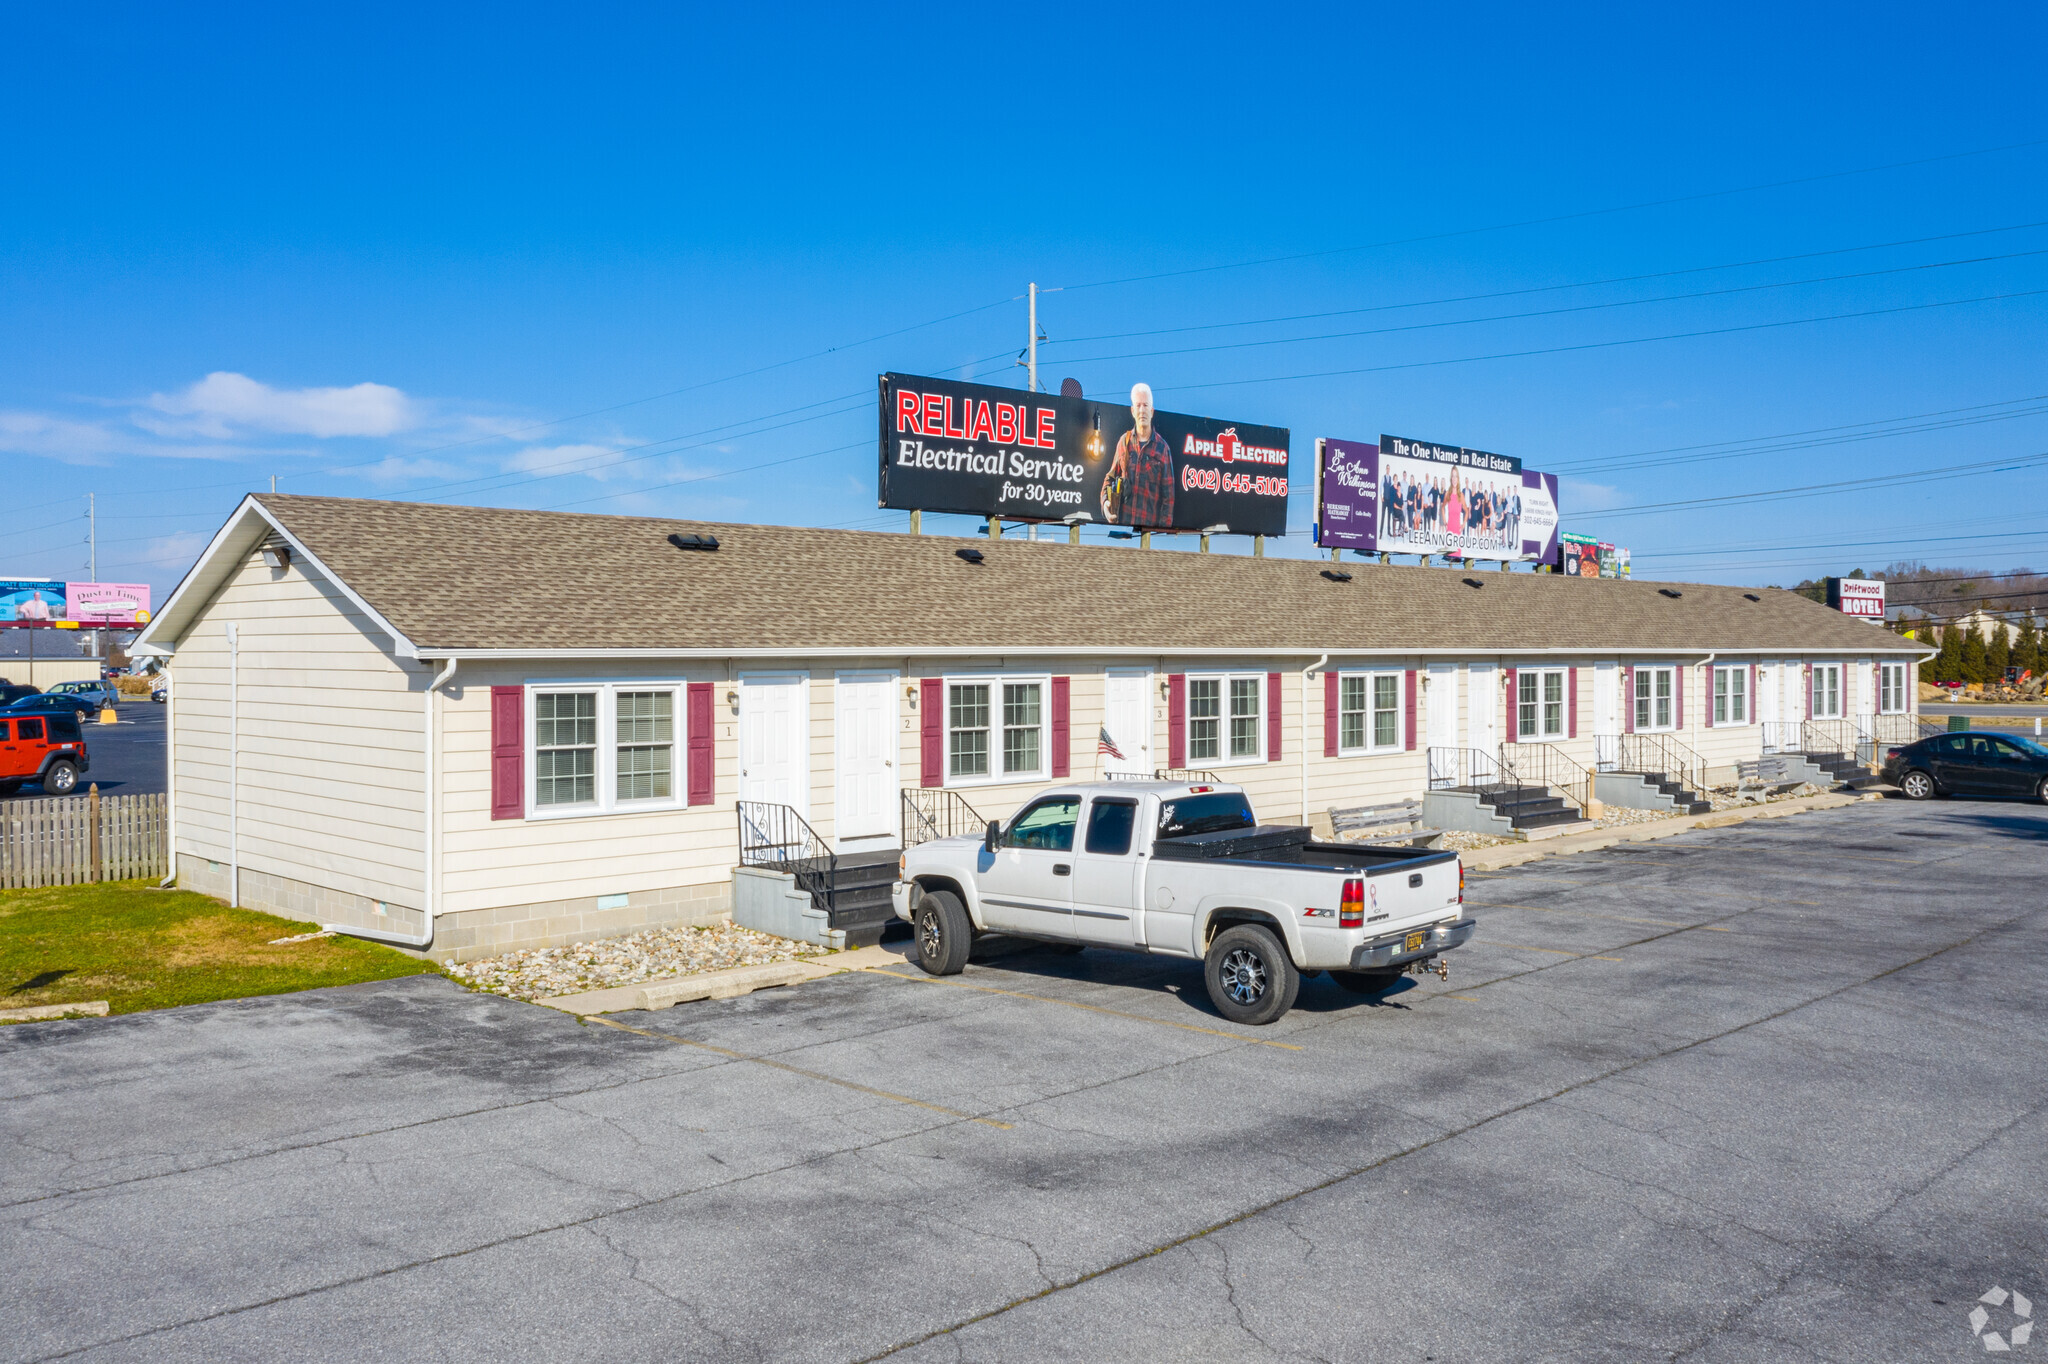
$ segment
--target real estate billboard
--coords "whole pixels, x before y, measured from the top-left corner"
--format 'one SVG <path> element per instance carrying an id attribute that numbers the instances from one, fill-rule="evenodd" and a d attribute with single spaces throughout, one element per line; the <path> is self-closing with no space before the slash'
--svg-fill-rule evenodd
<path id="1" fill-rule="evenodd" d="M 1197 530 L 1220 526 L 1232 533 L 1277 536 L 1286 534 L 1290 432 L 1281 428 L 1155 410 L 1149 386 L 1135 385 L 1129 404 L 891 373 L 880 376 L 880 506 L 1044 521 L 1085 518 L 1088 522 L 1155 530 Z"/>
<path id="2" fill-rule="evenodd" d="M 65 582 L 52 579 L 0 579 L 0 621 L 48 622 L 67 619 Z"/>
<path id="3" fill-rule="evenodd" d="M 1317 441 L 1317 544 L 1358 550 L 1503 560 L 1552 560 L 1558 553 L 1557 476 L 1523 469 L 1519 458 L 1383 435 L 1377 445 L 1329 438 Z"/>
<path id="4" fill-rule="evenodd" d="M 145 624 L 150 620 L 150 586 L 144 584 L 89 583 L 67 583 L 67 599 L 71 618 L 85 625 L 106 625 L 123 626 Z"/>

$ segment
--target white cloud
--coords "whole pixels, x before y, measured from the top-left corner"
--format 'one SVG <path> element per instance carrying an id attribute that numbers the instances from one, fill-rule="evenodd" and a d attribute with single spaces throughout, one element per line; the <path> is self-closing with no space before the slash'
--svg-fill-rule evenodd
<path id="1" fill-rule="evenodd" d="M 407 458 L 394 455 L 368 466 L 347 471 L 350 475 L 381 484 L 389 484 L 424 478 L 451 479 L 459 477 L 468 472 L 459 466 L 427 458 Z"/>
<path id="2" fill-rule="evenodd" d="M 138 412 L 133 419 L 145 429 L 166 437 L 197 435 L 217 439 L 232 439 L 239 428 L 319 437 L 390 436 L 413 427 L 421 420 L 413 401 L 398 388 L 366 381 L 349 387 L 276 389 L 239 373 L 216 371 L 177 394 L 154 394 L 147 402 L 152 412 Z M 177 420 L 164 421 L 159 413 Z"/>
<path id="3" fill-rule="evenodd" d="M 115 457 L 133 455 L 201 459 L 237 459 L 253 454 L 290 455 L 309 453 L 301 450 L 258 449 L 217 444 L 167 444 L 138 436 L 133 430 L 95 421 L 82 421 L 25 410 L 0 410 L 0 452 L 50 458 L 73 464 L 103 464 Z"/>
<path id="4" fill-rule="evenodd" d="M 555 475 L 578 474 L 604 482 L 620 460 L 621 452 L 609 446 L 583 443 L 552 446 L 534 446 L 519 451 L 506 458 L 506 471 Z"/>

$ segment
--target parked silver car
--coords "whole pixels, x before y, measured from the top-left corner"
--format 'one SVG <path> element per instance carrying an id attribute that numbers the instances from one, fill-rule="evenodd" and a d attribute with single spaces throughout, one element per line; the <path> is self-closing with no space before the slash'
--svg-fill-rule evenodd
<path id="1" fill-rule="evenodd" d="M 56 684 L 46 689 L 46 694 L 78 698 L 81 703 L 90 702 L 98 708 L 117 707 L 119 700 L 119 692 L 113 684 L 103 681 L 74 681 Z"/>

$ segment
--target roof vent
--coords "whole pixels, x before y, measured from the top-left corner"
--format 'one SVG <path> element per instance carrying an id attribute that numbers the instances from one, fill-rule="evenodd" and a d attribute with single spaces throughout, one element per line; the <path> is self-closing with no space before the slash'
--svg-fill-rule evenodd
<path id="1" fill-rule="evenodd" d="M 1680 591 L 1668 588 L 1659 589 L 1659 594 L 1675 600 L 1681 598 L 1683 594 Z"/>
<path id="2" fill-rule="evenodd" d="M 1755 602 L 1760 602 L 1761 598 L 1758 594 L 1746 592 L 1742 594 L 1746 599 Z"/>
<path id="3" fill-rule="evenodd" d="M 718 551 L 720 542 L 715 536 L 707 535 L 673 533 L 667 536 L 667 541 L 679 550 L 690 551 Z"/>
<path id="4" fill-rule="evenodd" d="M 1325 569 L 1321 571 L 1320 576 L 1333 582 L 1352 582 L 1352 574 Z"/>
<path id="5" fill-rule="evenodd" d="M 969 563 L 980 564 L 984 562 L 984 555 L 981 550 L 968 548 L 970 549 L 959 549 L 954 551 L 955 556 Z"/>
<path id="6" fill-rule="evenodd" d="M 1461 581 L 1466 585 L 1475 589 L 1481 589 L 1485 585 L 1483 581 L 1472 577 L 1464 577 Z"/>

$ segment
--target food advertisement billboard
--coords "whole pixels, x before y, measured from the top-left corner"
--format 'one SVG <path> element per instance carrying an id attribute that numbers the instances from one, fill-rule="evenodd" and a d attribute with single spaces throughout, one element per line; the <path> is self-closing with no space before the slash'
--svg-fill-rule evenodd
<path id="1" fill-rule="evenodd" d="M 150 587 L 144 584 L 89 583 L 68 583 L 67 597 L 71 618 L 85 625 L 108 625 L 123 626 L 145 624 L 150 620 Z"/>
<path id="2" fill-rule="evenodd" d="M 1286 533 L 1290 432 L 1281 428 L 1155 410 L 1149 386 L 1137 384 L 1126 404 L 894 373 L 880 376 L 880 506 L 1053 522 L 1071 519 L 1140 529 L 1194 531 L 1223 525 L 1230 533 L 1280 536 Z"/>
<path id="3" fill-rule="evenodd" d="M 1632 576 L 1631 551 L 1593 537 L 1574 533 L 1561 533 L 1558 564 L 1561 573 L 1587 578 L 1628 578 Z"/>
<path id="4" fill-rule="evenodd" d="M 68 619 L 66 603 L 66 583 L 53 579 L 0 579 L 0 621 L 48 622 Z"/>
<path id="5" fill-rule="evenodd" d="M 1519 458 L 1384 435 L 1377 445 L 1336 439 L 1317 441 L 1317 544 L 1373 552 L 1455 555 L 1478 559 L 1549 561 L 1558 555 L 1557 476 L 1523 469 Z"/>

